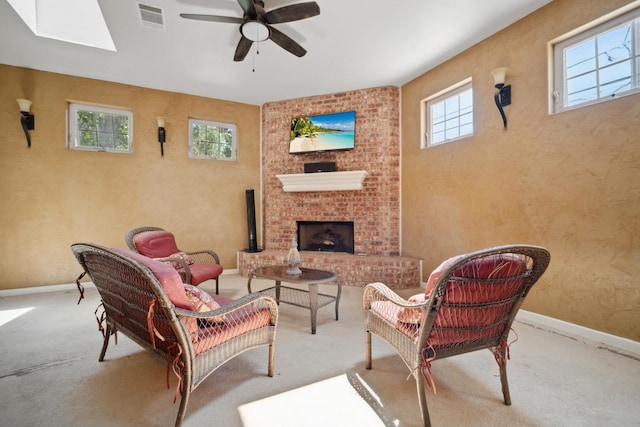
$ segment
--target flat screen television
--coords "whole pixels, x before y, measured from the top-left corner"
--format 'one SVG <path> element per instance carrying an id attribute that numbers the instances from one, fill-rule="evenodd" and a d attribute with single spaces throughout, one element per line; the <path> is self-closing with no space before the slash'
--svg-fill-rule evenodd
<path id="1" fill-rule="evenodd" d="M 355 148 L 355 111 L 299 117 L 292 118 L 291 123 L 290 141 L 289 152 L 292 154 L 300 154 L 316 152 L 346 150 L 350 150 Z"/>

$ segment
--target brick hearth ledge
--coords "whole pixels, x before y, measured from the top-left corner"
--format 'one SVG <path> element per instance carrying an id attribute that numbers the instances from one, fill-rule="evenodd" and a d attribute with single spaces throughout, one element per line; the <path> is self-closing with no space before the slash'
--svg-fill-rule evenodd
<path id="1" fill-rule="evenodd" d="M 300 251 L 304 267 L 335 271 L 343 285 L 363 287 L 367 284 L 373 282 L 382 282 L 394 289 L 404 289 L 419 286 L 421 281 L 422 273 L 422 261 L 416 258 L 396 256 L 362 256 L 345 253 L 341 253 L 314 251 Z M 252 253 L 238 251 L 237 256 L 238 260 L 237 264 L 240 274 L 245 278 L 255 268 L 268 265 L 282 265 L 288 252 L 284 250 L 266 250 L 262 252 Z"/>

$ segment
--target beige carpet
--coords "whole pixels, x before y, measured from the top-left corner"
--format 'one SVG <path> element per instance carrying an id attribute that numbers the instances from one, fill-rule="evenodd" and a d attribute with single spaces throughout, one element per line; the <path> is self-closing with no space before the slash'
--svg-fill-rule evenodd
<path id="1" fill-rule="evenodd" d="M 0 298 L 0 313 L 15 316 L 0 327 L 0 426 L 172 426 L 179 406 L 172 403 L 176 379 L 171 378 L 171 389 L 166 389 L 166 364 L 121 335 L 117 346 L 112 342 L 103 363 L 97 362 L 102 340 L 93 314 L 99 299 L 94 289 L 87 289 L 86 299 L 77 306 L 77 291 L 68 291 Z M 636 426 L 640 416 L 640 361 L 527 325 L 515 323 L 519 339 L 512 346 L 508 369 L 513 405 L 503 405 L 497 366 L 488 350 L 434 362 L 432 369 L 437 386 L 437 396 L 430 392 L 427 397 L 433 426 Z M 288 392 L 309 388 L 314 396 L 307 399 L 314 417 L 330 416 L 334 406 L 324 400 L 328 392 L 314 386 L 347 374 L 355 374 L 373 391 L 391 421 L 397 426 L 419 426 L 421 421 L 413 378 L 407 381 L 408 370 L 387 344 L 376 338 L 373 343 L 373 370 L 364 370 L 364 337 L 361 305 L 362 289 L 344 286 L 339 321 L 335 321 L 332 305 L 319 309 L 317 335 L 310 335 L 309 311 L 289 305 L 281 305 L 276 343 L 275 376 L 267 377 L 267 348 L 245 352 L 220 368 L 193 393 L 186 413 L 185 426 L 249 427 L 241 410 L 273 396 L 286 396 Z M 246 280 L 236 276 L 222 276 L 221 294 L 236 298 L 246 293 Z M 269 425 L 270 411 L 263 408 L 261 424 Z M 369 425 L 356 419 L 351 425 Z M 214 284 L 205 284 L 205 289 L 214 290 Z M 292 413 L 299 407 L 290 405 Z"/>

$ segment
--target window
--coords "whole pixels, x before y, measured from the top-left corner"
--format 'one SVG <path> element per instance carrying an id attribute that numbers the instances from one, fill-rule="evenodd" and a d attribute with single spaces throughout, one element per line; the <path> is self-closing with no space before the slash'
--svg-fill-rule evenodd
<path id="1" fill-rule="evenodd" d="M 635 9 L 618 11 L 610 16 L 605 17 L 551 43 L 553 51 L 553 65 L 554 81 L 552 105 L 552 113 L 601 102 L 640 91 L 640 9 L 635 1 Z"/>
<path id="2" fill-rule="evenodd" d="M 433 146 L 453 141 L 473 135 L 473 96 L 471 79 L 470 78 L 426 99 L 421 102 L 422 126 L 422 148 Z"/>
<path id="3" fill-rule="evenodd" d="M 202 120 L 190 119 L 189 124 L 190 133 L 189 136 L 189 157 L 194 158 L 203 159 L 236 160 L 236 125 L 232 124 L 220 123 Z"/>
<path id="4" fill-rule="evenodd" d="M 93 106 L 69 103 L 68 148 L 78 150 L 101 151 L 123 153 L 132 153 L 133 117 L 133 112 L 119 109 Z"/>

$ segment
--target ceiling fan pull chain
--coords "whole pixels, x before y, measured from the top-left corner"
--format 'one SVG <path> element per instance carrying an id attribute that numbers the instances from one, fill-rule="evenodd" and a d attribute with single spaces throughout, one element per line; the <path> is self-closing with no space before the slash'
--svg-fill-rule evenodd
<path id="1" fill-rule="evenodd" d="M 259 46 L 260 42 L 258 41 L 256 42 L 255 43 L 252 58 L 253 63 L 252 67 L 254 68 L 252 70 L 255 74 L 255 63 L 256 55 L 259 55 Z"/>

